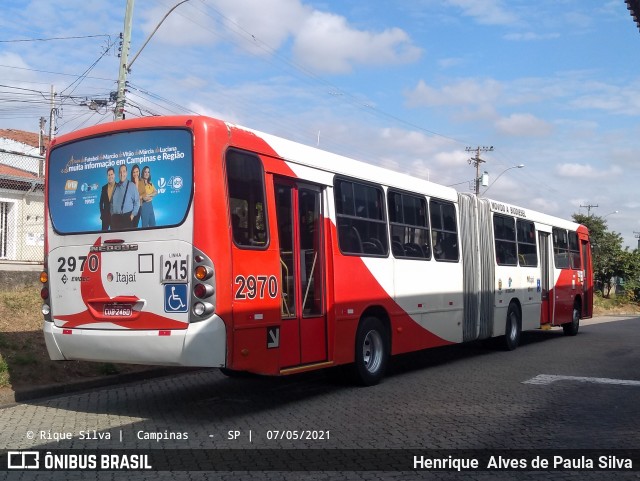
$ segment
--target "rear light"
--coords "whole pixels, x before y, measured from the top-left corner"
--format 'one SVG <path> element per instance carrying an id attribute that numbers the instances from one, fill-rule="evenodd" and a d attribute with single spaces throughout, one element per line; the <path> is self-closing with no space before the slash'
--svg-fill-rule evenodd
<path id="1" fill-rule="evenodd" d="M 198 322 L 210 317 L 215 311 L 216 300 L 215 277 L 215 269 L 212 261 L 205 253 L 194 247 L 193 250 L 193 273 L 191 295 L 191 309 L 190 322 Z"/>
<path id="2" fill-rule="evenodd" d="M 48 264 L 48 259 L 45 255 L 44 264 L 44 270 L 40 274 L 39 279 L 42 284 L 40 295 L 43 301 L 41 309 L 45 321 L 52 322 L 51 309 L 50 295 L 50 291 L 48 283 L 48 272 L 47 268 Z"/>
<path id="3" fill-rule="evenodd" d="M 208 279 L 212 277 L 213 273 L 213 269 L 208 266 L 204 265 L 200 265 L 195 268 L 194 273 L 195 276 L 198 280 L 203 281 Z"/>
<path id="4" fill-rule="evenodd" d="M 213 286 L 204 284 L 198 284 L 194 287 L 193 292 L 194 294 L 197 298 L 202 299 L 212 296 L 214 291 Z"/>
<path id="5" fill-rule="evenodd" d="M 196 315 L 201 317 L 206 316 L 213 314 L 214 309 L 213 305 L 207 302 L 196 302 L 193 307 L 193 313 Z"/>

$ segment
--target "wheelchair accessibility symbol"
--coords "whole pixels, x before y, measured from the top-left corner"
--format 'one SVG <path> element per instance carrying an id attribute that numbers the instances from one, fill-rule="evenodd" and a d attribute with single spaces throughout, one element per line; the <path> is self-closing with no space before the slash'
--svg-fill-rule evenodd
<path id="1" fill-rule="evenodd" d="M 179 312 L 188 312 L 188 307 L 187 284 L 164 284 L 164 309 L 166 313 Z"/>

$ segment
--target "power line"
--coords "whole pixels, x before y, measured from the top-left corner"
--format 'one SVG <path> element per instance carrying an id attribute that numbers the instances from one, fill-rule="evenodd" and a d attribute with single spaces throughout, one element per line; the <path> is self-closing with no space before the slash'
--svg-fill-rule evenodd
<path id="1" fill-rule="evenodd" d="M 71 74 L 44 70 L 28 68 L 0 64 L 0 67 L 28 71 L 40 73 L 44 73 L 56 75 L 65 76 L 77 77 L 77 74 Z M 114 81 L 114 78 L 105 78 L 97 77 L 85 76 L 85 78 L 97 80 L 101 80 Z"/>
<path id="2" fill-rule="evenodd" d="M 85 79 L 87 75 L 108 52 L 115 43 L 115 42 L 107 45 L 102 54 L 98 58 L 98 59 L 91 64 L 77 79 L 59 93 L 61 94 L 63 93 L 76 83 L 76 85 L 71 92 L 72 94 L 81 82 Z"/>
<path id="3" fill-rule="evenodd" d="M 104 34 L 99 34 L 97 35 L 76 36 L 62 37 L 41 38 L 25 39 L 1 40 L 0 39 L 0 43 L 8 43 L 31 42 L 38 42 L 36 41 L 42 42 L 60 40 L 83 39 L 89 38 L 106 37 L 110 39 L 110 35 Z"/>

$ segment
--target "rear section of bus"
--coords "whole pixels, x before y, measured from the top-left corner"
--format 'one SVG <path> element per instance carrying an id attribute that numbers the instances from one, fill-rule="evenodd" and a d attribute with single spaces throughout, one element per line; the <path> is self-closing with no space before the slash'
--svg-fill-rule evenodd
<path id="1" fill-rule="evenodd" d="M 194 173 L 194 134 L 191 122 L 163 120 L 115 123 L 60 137 L 53 146 L 47 160 L 46 186 L 47 234 L 45 271 L 41 275 L 45 340 L 52 360 L 83 360 L 164 365 L 206 366 L 224 366 L 226 336 L 224 323 L 215 314 L 215 266 L 208 256 L 194 247 L 193 181 Z"/>

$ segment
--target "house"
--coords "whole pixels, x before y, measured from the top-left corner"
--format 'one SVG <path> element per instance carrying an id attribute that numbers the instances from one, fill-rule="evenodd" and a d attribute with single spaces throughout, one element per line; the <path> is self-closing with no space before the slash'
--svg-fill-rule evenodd
<path id="1" fill-rule="evenodd" d="M 40 154 L 39 134 L 12 129 L 0 129 L 0 263 L 42 263 L 44 258 L 44 178 L 42 174 L 44 165 L 44 156 Z"/>

